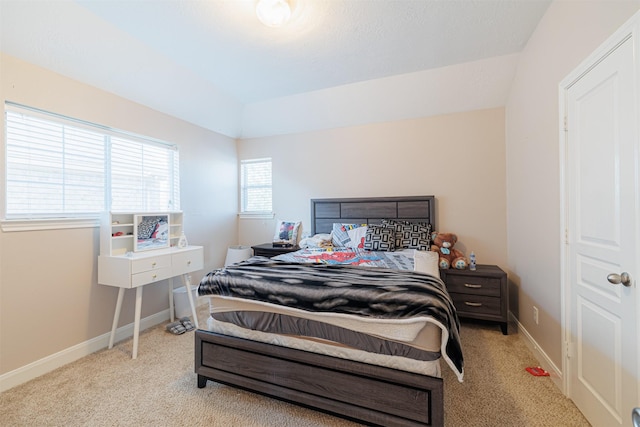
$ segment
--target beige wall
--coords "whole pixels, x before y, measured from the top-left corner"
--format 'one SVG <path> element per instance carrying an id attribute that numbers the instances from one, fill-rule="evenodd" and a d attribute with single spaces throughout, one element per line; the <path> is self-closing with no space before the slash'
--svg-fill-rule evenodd
<path id="1" fill-rule="evenodd" d="M 506 264 L 506 227 L 504 109 L 498 108 L 424 118 L 288 135 L 242 140 L 238 141 L 238 155 L 240 159 L 273 157 L 273 196 L 276 219 L 301 219 L 305 230 L 309 230 L 310 198 L 427 195 L 436 195 L 437 225 L 439 230 L 457 233 L 459 237 L 458 247 L 466 253 L 475 251 L 480 263 Z M 240 221 L 239 236 L 241 244 L 253 244 L 272 241 L 274 221 L 247 219 Z"/>
<path id="2" fill-rule="evenodd" d="M 237 141 L 205 130 L 110 94 L 4 55 L 0 56 L 0 98 L 177 143 L 181 151 L 182 201 L 189 243 L 205 245 L 205 271 L 222 264 L 228 244 L 253 244 L 271 241 L 275 220 L 242 220 L 237 226 L 237 158 L 273 157 L 274 173 L 274 207 L 277 218 L 300 218 L 309 229 L 309 198 L 435 194 L 437 201 L 438 229 L 458 233 L 460 249 L 477 252 L 479 263 L 496 263 L 509 271 L 512 293 L 512 310 L 555 365 L 561 366 L 560 293 L 560 219 L 558 115 L 558 82 L 640 7 L 638 1 L 554 1 L 523 51 L 506 107 L 400 121 Z M 0 233 L 0 375 L 110 331 L 117 289 L 97 285 L 98 229 L 85 229 Z M 166 309 L 167 287 L 165 282 L 145 288 L 143 317 Z M 126 295 L 121 324 L 132 322 L 133 300 L 130 290 Z M 540 325 L 532 323 L 532 305 L 540 307 Z M 0 121 L 0 133 L 4 135 L 4 122 Z"/>
<path id="3" fill-rule="evenodd" d="M 97 259 L 99 244 L 98 228 L 79 229 L 20 232 L 0 232 L 0 375 L 9 372 L 106 333 L 110 330 L 118 289 L 97 284 Z M 185 231 L 190 243 L 205 246 L 205 271 L 222 265 L 227 246 L 237 242 L 237 158 L 235 141 L 94 88 L 2 54 L 0 58 L 0 99 L 12 101 L 92 122 L 149 136 L 178 144 L 180 148 L 182 209 L 185 213 Z M 142 311 L 143 317 L 168 309 L 168 282 L 145 286 Z M 134 291 L 126 291 L 120 325 L 131 323 L 133 318 Z M 191 274 L 194 281 L 199 281 L 202 271 Z M 0 122 L 0 134 L 4 135 L 4 121 Z M 0 164 L 4 165 L 4 158 L 0 157 Z M 3 146 L 0 156 L 5 156 Z"/>
<path id="4" fill-rule="evenodd" d="M 590 2 L 559 1 L 552 3 L 523 52 L 506 108 L 508 245 L 508 269 L 514 296 L 512 308 L 526 329 L 558 368 L 562 366 L 562 350 L 560 272 L 560 201 L 559 87 L 560 81 L 632 15 L 640 6 L 639 1 L 596 1 Z M 539 325 L 533 322 L 533 305 L 539 307 Z"/>

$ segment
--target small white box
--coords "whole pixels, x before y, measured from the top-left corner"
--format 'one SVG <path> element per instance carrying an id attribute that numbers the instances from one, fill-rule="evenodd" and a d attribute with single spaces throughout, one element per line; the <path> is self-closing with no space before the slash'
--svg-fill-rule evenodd
<path id="1" fill-rule="evenodd" d="M 191 318 L 193 317 L 191 309 L 186 291 L 186 287 L 185 286 L 177 288 L 173 290 L 174 306 L 175 316 L 179 318 L 187 316 Z M 197 308 L 199 304 L 197 293 L 198 285 L 191 285 L 191 290 L 195 308 Z"/>

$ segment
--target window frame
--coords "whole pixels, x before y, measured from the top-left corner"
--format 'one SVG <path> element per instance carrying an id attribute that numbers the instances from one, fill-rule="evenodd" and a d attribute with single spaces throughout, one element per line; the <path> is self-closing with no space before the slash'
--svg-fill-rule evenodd
<path id="1" fill-rule="evenodd" d="M 274 218 L 273 205 L 273 161 L 271 157 L 265 157 L 263 158 L 256 158 L 240 160 L 239 171 L 239 217 L 246 219 L 270 219 Z M 271 209 L 262 211 L 250 211 L 245 208 L 249 196 L 247 193 L 248 188 L 252 188 L 256 186 L 247 187 L 245 180 L 245 168 L 252 164 L 265 164 L 265 162 L 269 164 L 271 178 L 268 187 L 271 193 Z"/>
<path id="2" fill-rule="evenodd" d="M 180 211 L 180 203 L 179 149 L 177 144 L 168 143 L 157 139 L 77 119 L 8 101 L 4 102 L 4 149 L 2 162 L 5 170 L 1 177 L 4 200 L 0 214 L 0 224 L 2 231 L 24 231 L 98 227 L 103 214 L 112 210 L 112 158 L 111 138 L 120 138 L 137 144 L 159 146 L 171 151 L 171 163 L 167 164 L 167 169 L 170 173 L 169 183 L 170 193 L 170 200 L 173 204 L 170 209 L 162 209 L 166 211 Z M 8 125 L 7 112 L 22 114 L 32 117 L 49 121 L 59 125 L 98 132 L 103 136 L 104 155 L 103 188 L 104 201 L 99 212 L 70 212 L 39 214 L 8 214 L 9 201 L 7 196 L 9 187 L 8 174 Z"/>

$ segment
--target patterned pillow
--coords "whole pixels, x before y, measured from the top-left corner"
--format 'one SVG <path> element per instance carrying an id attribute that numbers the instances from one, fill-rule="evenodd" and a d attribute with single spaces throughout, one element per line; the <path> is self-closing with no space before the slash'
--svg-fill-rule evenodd
<path id="1" fill-rule="evenodd" d="M 366 226 L 366 224 L 351 224 L 333 223 L 332 228 L 332 243 L 334 247 L 352 247 L 351 238 L 349 235 L 349 231 L 361 227 Z"/>
<path id="2" fill-rule="evenodd" d="M 386 225 L 368 225 L 368 227 L 365 238 L 364 249 L 371 251 L 395 251 L 395 241 L 396 229 L 394 226 Z"/>
<path id="3" fill-rule="evenodd" d="M 156 229 L 158 223 L 160 218 L 154 217 L 145 217 L 138 225 L 137 229 L 138 239 L 142 239 L 144 240 L 149 239 Z"/>
<path id="4" fill-rule="evenodd" d="M 429 250 L 431 245 L 431 224 L 422 222 L 416 223 L 411 223 L 407 221 L 394 220 L 390 219 L 384 219 L 383 224 L 395 226 L 396 232 L 396 237 L 395 244 L 397 249 L 405 248 L 421 250 Z"/>

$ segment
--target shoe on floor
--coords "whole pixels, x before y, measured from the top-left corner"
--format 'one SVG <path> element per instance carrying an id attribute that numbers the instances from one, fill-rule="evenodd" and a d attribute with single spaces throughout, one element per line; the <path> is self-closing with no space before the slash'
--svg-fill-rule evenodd
<path id="1" fill-rule="evenodd" d="M 196 328 L 195 327 L 195 326 L 191 321 L 189 317 L 183 317 L 179 319 L 179 320 L 186 331 L 190 331 Z"/>
<path id="2" fill-rule="evenodd" d="M 166 326 L 166 330 L 171 333 L 177 335 L 184 334 L 187 330 L 183 325 L 181 321 L 175 321 L 177 322 L 170 323 Z"/>

